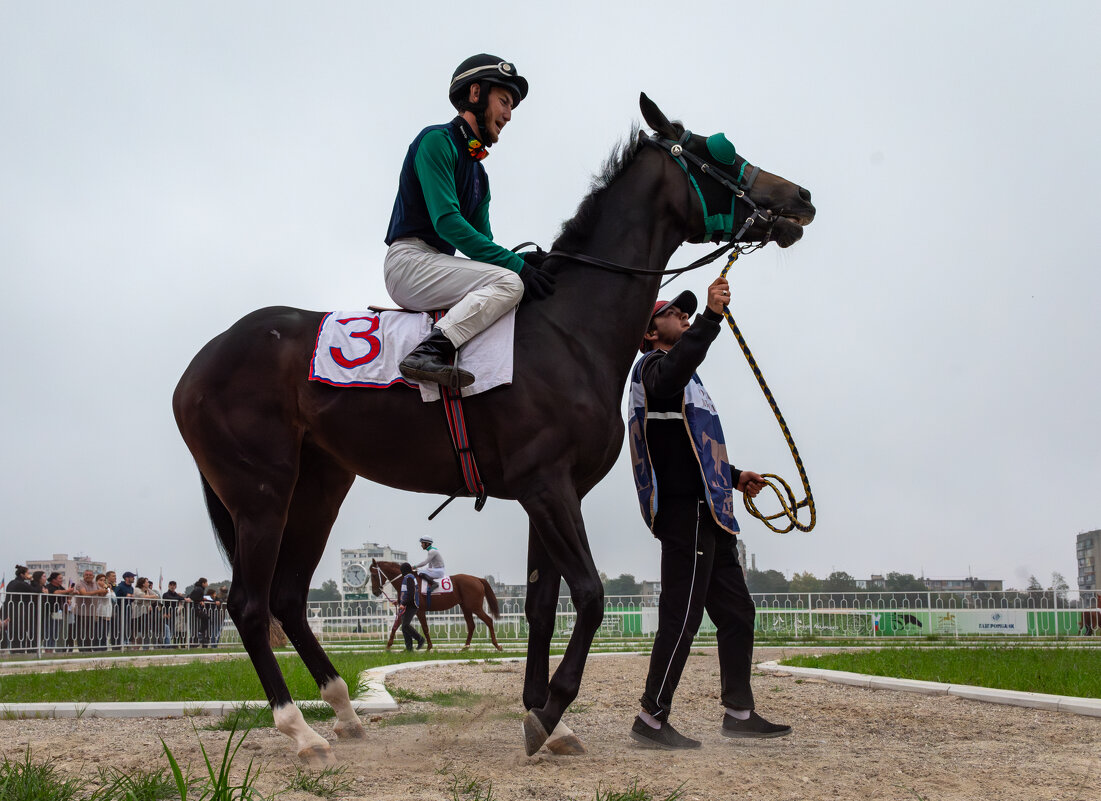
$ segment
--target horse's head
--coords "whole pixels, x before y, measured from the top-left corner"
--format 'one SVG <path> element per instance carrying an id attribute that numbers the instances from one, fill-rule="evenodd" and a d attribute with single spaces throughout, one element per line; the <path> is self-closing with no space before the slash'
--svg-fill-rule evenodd
<path id="1" fill-rule="evenodd" d="M 700 212 L 693 221 L 688 241 L 722 241 L 757 242 L 774 241 L 783 249 L 801 239 L 803 228 L 813 220 L 815 211 L 809 191 L 774 174 L 761 170 L 747 161 L 721 133 L 706 136 L 690 133 L 679 122 L 673 122 L 643 93 L 639 100 L 644 120 L 658 135 L 650 141 L 659 144 L 685 171 L 694 206 Z"/>
<path id="2" fill-rule="evenodd" d="M 372 558 L 369 570 L 370 576 L 371 592 L 373 596 L 377 597 L 382 594 L 383 583 L 383 579 L 386 578 L 382 568 L 376 560 Z"/>

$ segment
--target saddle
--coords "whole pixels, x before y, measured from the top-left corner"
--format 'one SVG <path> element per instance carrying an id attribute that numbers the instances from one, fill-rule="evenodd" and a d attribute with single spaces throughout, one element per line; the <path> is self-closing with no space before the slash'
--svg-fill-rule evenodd
<path id="1" fill-rule="evenodd" d="M 415 571 L 418 581 L 418 590 L 425 598 L 425 604 L 424 609 L 428 612 L 431 608 L 431 597 L 433 592 L 437 591 L 441 585 L 449 587 L 443 591 L 445 594 L 450 591 L 451 584 L 450 577 L 446 575 L 438 580 L 432 578 L 417 571 Z M 481 508 L 476 505 L 476 508 Z"/>
<path id="2" fill-rule="evenodd" d="M 430 516 L 430 521 L 456 497 L 474 497 L 477 512 L 485 506 L 486 494 L 476 464 L 467 432 L 461 398 L 512 383 L 515 308 L 463 346 L 460 361 L 478 378 L 473 384 L 458 391 L 429 382 L 413 383 L 401 375 L 398 366 L 401 360 L 428 336 L 434 322 L 444 315 L 443 311 L 424 313 L 371 306 L 367 312 L 329 312 L 320 324 L 308 378 L 337 387 L 386 388 L 401 384 L 419 389 L 423 401 L 442 400 L 463 482 Z"/>

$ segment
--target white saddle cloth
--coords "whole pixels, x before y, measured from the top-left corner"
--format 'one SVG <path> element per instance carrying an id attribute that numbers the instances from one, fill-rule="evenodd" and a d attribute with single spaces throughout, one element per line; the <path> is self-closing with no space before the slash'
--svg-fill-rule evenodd
<path id="1" fill-rule="evenodd" d="M 454 588 L 450 575 L 445 575 L 437 580 L 437 586 L 432 595 L 437 595 L 448 592 L 452 592 Z M 426 578 L 422 576 L 421 579 L 420 590 L 422 595 L 427 594 L 428 587 L 428 583 Z"/>
<path id="2" fill-rule="evenodd" d="M 339 387 L 385 388 L 400 383 L 419 389 L 424 402 L 440 399 L 439 385 L 429 382 L 419 384 L 401 376 L 398 367 L 401 360 L 429 335 L 432 323 L 428 314 L 399 311 L 331 312 L 325 315 L 319 328 L 308 379 Z M 515 309 L 512 309 L 462 347 L 459 352 L 459 365 L 476 376 L 475 382 L 461 391 L 464 398 L 512 382 Z"/>

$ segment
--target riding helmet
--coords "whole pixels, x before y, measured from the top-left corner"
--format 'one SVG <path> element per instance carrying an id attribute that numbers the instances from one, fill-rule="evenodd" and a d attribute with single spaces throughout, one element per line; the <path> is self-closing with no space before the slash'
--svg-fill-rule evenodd
<path id="1" fill-rule="evenodd" d="M 460 111 L 464 111 L 467 106 L 468 87 L 474 83 L 491 84 L 500 86 L 509 90 L 513 97 L 513 107 L 518 106 L 528 93 L 528 81 L 519 75 L 514 64 L 493 55 L 483 53 L 466 58 L 454 71 L 449 89 L 449 98 L 453 106 Z"/>

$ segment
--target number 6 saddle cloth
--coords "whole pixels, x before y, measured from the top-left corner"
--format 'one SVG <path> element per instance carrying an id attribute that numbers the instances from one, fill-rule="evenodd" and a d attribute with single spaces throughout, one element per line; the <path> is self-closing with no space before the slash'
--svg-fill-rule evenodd
<path id="1" fill-rule="evenodd" d="M 423 402 L 440 399 L 439 385 L 429 382 L 419 384 L 401 376 L 397 365 L 431 332 L 432 320 L 428 313 L 373 309 L 363 312 L 331 312 L 325 315 L 319 327 L 308 379 L 339 387 L 385 388 L 400 384 L 419 389 Z M 459 365 L 476 376 L 476 381 L 461 391 L 464 398 L 512 382 L 515 307 L 459 349 Z"/>

